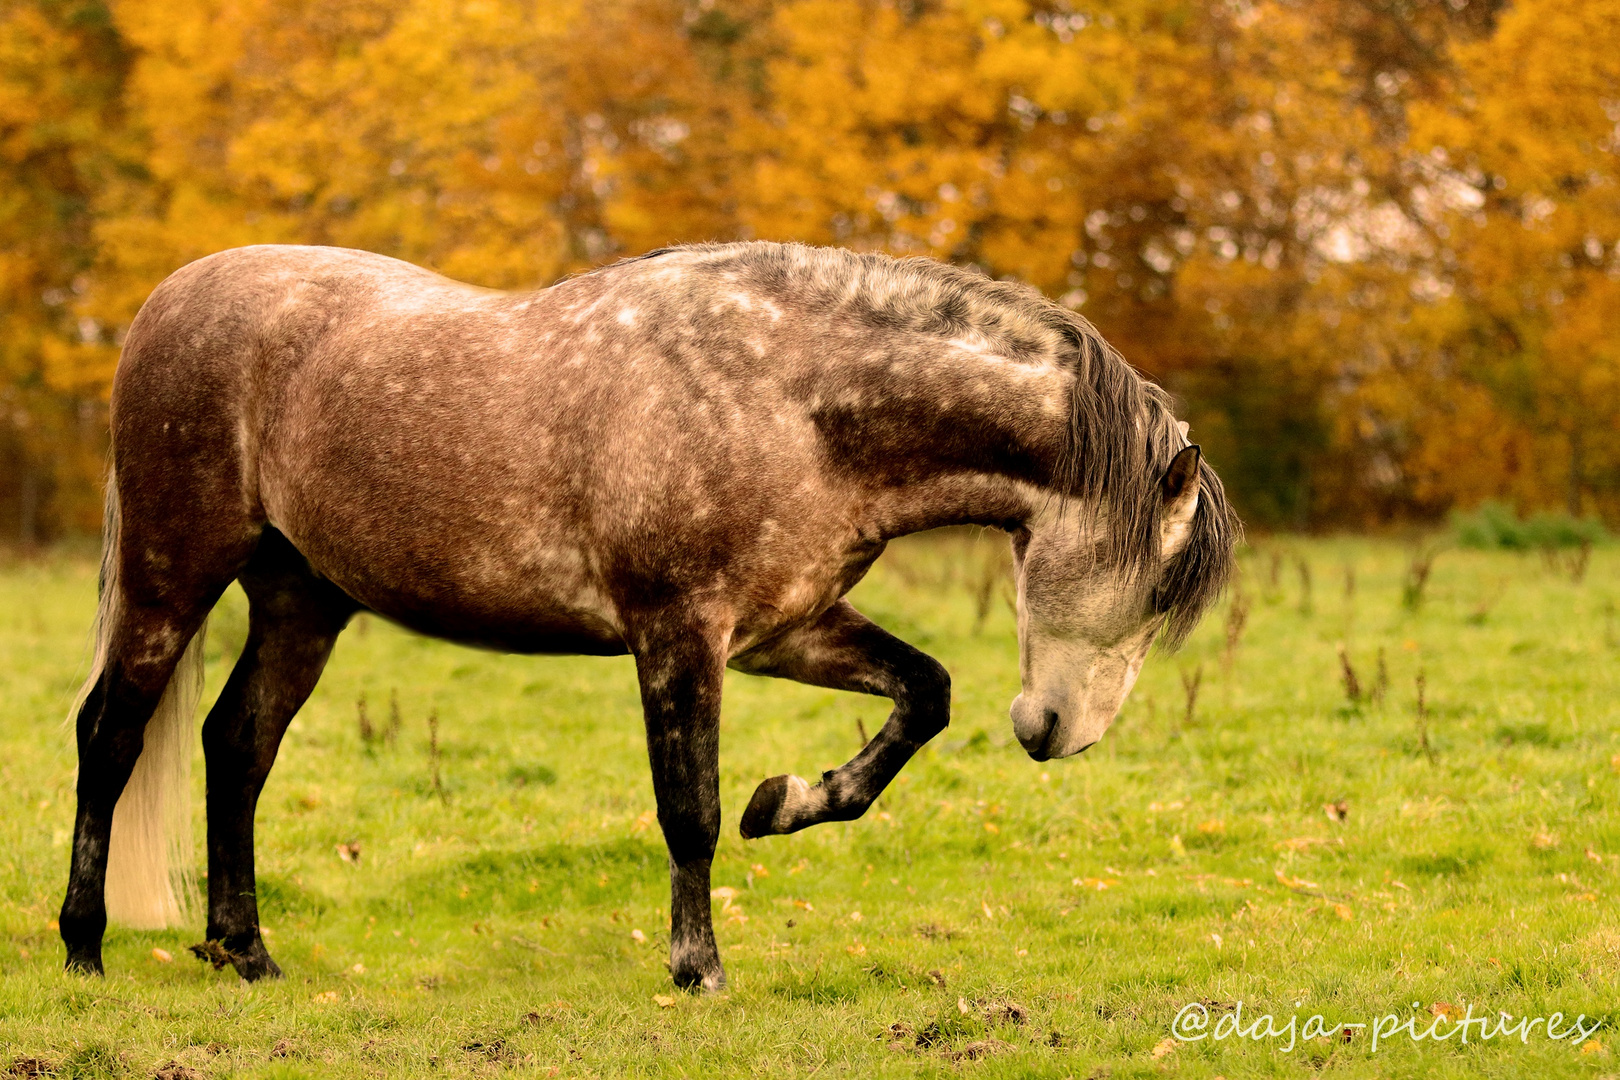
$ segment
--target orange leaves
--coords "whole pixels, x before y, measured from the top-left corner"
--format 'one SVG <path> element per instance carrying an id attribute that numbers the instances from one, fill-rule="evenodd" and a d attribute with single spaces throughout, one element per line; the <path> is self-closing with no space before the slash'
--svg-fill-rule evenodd
<path id="1" fill-rule="evenodd" d="M 1607 0 L 1523 0 L 1504 8 L 1494 30 L 1470 21 L 1480 6 L 1406 5 L 1374 34 L 1338 0 L 1247 6 L 1214 4 L 1098 10 L 1030 3 L 891 5 L 845 0 L 723 0 L 714 4 L 335 0 L 217 6 L 174 0 L 121 0 L 110 23 L 73 24 L 43 0 L 17 0 L 0 17 L 0 308 L 8 318 L 0 385 L 29 416 L 24 457 L 49 465 L 66 518 L 94 530 L 102 453 L 84 444 L 76 401 L 106 395 L 120 337 L 151 287 L 182 263 L 227 246 L 262 242 L 331 243 L 381 251 L 490 287 L 525 287 L 668 242 L 754 237 L 933 255 L 1027 282 L 1091 317 L 1139 366 L 1182 387 L 1195 411 L 1250 442 L 1221 448 L 1228 482 L 1255 517 L 1298 522 L 1300 490 L 1312 491 L 1312 517 L 1356 522 L 1504 496 L 1527 506 L 1567 498 L 1612 511 L 1620 443 L 1577 434 L 1620 427 L 1620 350 L 1612 333 L 1620 220 L 1610 101 L 1620 100 L 1619 13 Z M 1257 446 L 1289 468 L 1242 471 Z"/>

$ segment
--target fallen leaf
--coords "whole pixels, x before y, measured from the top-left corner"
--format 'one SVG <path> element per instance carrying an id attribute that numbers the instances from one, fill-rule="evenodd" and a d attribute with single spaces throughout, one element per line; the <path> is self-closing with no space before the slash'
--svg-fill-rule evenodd
<path id="1" fill-rule="evenodd" d="M 153 959 L 161 963 L 172 963 L 173 959 L 172 954 L 162 948 L 154 947 L 151 951 L 151 955 Z"/>
<path id="2" fill-rule="evenodd" d="M 659 1007 L 665 1009 L 672 1008 L 676 1005 L 676 1000 L 673 996 L 660 994 L 655 994 L 652 999 Z"/>
<path id="3" fill-rule="evenodd" d="M 1175 1051 L 1178 1045 L 1177 1041 L 1172 1037 L 1166 1037 L 1153 1047 L 1150 1053 L 1154 1060 L 1162 1059 Z"/>
<path id="4" fill-rule="evenodd" d="M 1341 919 L 1348 921 L 1353 921 L 1354 915 L 1352 908 L 1348 905 L 1343 903 L 1333 903 L 1332 908 L 1335 914 Z"/>
<path id="5" fill-rule="evenodd" d="M 1605 1046 L 1599 1041 L 1594 1039 L 1588 1041 L 1581 1045 L 1580 1050 L 1581 1054 L 1586 1055 L 1594 1055 L 1604 1052 Z"/>
<path id="6" fill-rule="evenodd" d="M 959 997 L 957 1003 L 957 1007 L 960 1014 L 965 1016 L 970 1014 L 971 1009 L 965 998 Z"/>
<path id="7" fill-rule="evenodd" d="M 656 810 L 648 810 L 637 816 L 632 825 L 632 832 L 638 833 L 648 830 L 656 821 Z"/>
<path id="8" fill-rule="evenodd" d="M 1196 829 L 1203 834 L 1210 835 L 1223 833 L 1225 828 L 1223 820 L 1218 819 L 1209 819 L 1198 824 Z"/>
<path id="9" fill-rule="evenodd" d="M 757 877 L 766 877 L 770 876 L 768 869 L 762 864 L 756 863 L 751 865 L 751 872 Z"/>
<path id="10" fill-rule="evenodd" d="M 639 929 L 633 929 L 631 932 L 632 939 L 639 944 L 645 944 L 647 940 L 646 935 Z"/>
<path id="11" fill-rule="evenodd" d="M 336 1003 L 339 999 L 339 995 L 336 991 L 330 990 L 315 994 L 312 999 L 315 1003 Z"/>
<path id="12" fill-rule="evenodd" d="M 1276 880 L 1285 887 L 1295 891 L 1306 890 L 1316 890 L 1320 888 L 1318 884 L 1290 876 L 1282 868 L 1275 871 Z"/>
<path id="13" fill-rule="evenodd" d="M 1097 891 L 1103 891 L 1121 882 L 1116 878 L 1100 878 L 1092 877 L 1078 878 L 1072 880 L 1073 885 L 1088 889 L 1093 889 Z"/>
<path id="14" fill-rule="evenodd" d="M 1331 843 L 1330 839 L 1319 837 L 1297 837 L 1279 841 L 1274 844 L 1275 850 L 1303 851 L 1314 845 Z"/>
<path id="15" fill-rule="evenodd" d="M 1342 799 L 1337 801 L 1323 804 L 1323 811 L 1331 822 L 1342 823 L 1347 820 L 1349 811 L 1348 802 Z"/>
<path id="16" fill-rule="evenodd" d="M 1531 839 L 1532 846 L 1539 850 L 1550 850 L 1557 847 L 1560 841 L 1556 834 L 1544 828 L 1538 829 Z"/>
<path id="17" fill-rule="evenodd" d="M 1429 1008 L 1430 1014 L 1437 1017 L 1443 1017 L 1449 1020 L 1453 1020 L 1464 1017 L 1464 1011 L 1447 1002 L 1433 1002 Z"/>
<path id="18" fill-rule="evenodd" d="M 1604 856 L 1589 846 L 1585 850 L 1585 856 L 1590 860 L 1600 864 L 1604 861 Z"/>
<path id="19" fill-rule="evenodd" d="M 849 946 L 846 946 L 846 952 L 851 955 L 860 956 L 866 953 L 866 947 L 861 943 L 857 942 Z"/>

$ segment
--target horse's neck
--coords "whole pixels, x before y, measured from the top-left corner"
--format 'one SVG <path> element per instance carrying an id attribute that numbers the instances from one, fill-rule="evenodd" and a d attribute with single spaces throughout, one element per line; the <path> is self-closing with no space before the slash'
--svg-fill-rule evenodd
<path id="1" fill-rule="evenodd" d="M 830 359 L 817 417 L 835 456 L 869 496 L 882 533 L 894 535 L 954 524 L 1006 525 L 1026 518 L 1048 487 L 1062 449 L 1072 376 L 1060 368 L 1006 360 L 970 346 L 918 335 L 898 338 L 891 348 L 863 359 Z"/>

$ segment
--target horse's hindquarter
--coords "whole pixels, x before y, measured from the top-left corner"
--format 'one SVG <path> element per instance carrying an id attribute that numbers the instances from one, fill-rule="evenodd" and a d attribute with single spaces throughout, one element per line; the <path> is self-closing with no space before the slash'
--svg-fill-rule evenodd
<path id="1" fill-rule="evenodd" d="M 326 330 L 304 356 L 264 372 L 265 380 L 285 380 L 263 422 L 256 484 L 268 517 L 322 573 L 372 609 L 428 633 L 519 651 L 618 652 L 634 637 L 634 621 L 649 609 L 704 603 L 725 607 L 739 646 L 820 610 L 845 591 L 879 549 L 836 513 L 818 466 L 813 427 L 777 386 L 754 371 L 703 366 L 670 328 L 637 317 L 654 305 L 627 303 L 610 281 L 588 276 L 536 295 L 493 295 L 424 276 L 414 281 L 372 280 L 308 301 L 326 308 Z M 702 350 L 728 348 L 710 339 Z"/>

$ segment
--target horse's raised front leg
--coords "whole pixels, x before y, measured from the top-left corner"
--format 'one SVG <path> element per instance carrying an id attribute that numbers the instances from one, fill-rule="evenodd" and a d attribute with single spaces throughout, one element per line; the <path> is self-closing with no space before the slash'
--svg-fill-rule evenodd
<path id="1" fill-rule="evenodd" d="M 739 827 L 744 838 L 790 833 L 821 822 L 850 820 L 860 817 L 922 745 L 948 726 L 951 679 L 937 661 L 881 629 L 842 599 L 815 621 L 734 658 L 731 666 L 746 672 L 785 678 L 808 684 L 889 697 L 896 705 L 879 733 L 849 763 L 828 772 L 813 786 L 797 776 L 785 775 L 767 779 L 755 791 Z"/>
<path id="2" fill-rule="evenodd" d="M 710 873 L 720 825 L 718 770 L 718 729 L 725 658 L 723 638 L 710 627 L 674 620 L 641 634 L 636 653 L 658 817 L 669 850 L 672 897 L 670 971 L 677 986 L 721 990 L 726 980 L 714 937 L 710 899 Z"/>
<path id="3" fill-rule="evenodd" d="M 357 605 L 334 586 L 311 573 L 305 560 L 279 533 L 269 529 L 239 579 L 250 602 L 249 633 L 243 651 L 202 729 L 207 771 L 208 866 L 208 941 L 220 943 L 240 977 L 250 981 L 281 974 L 262 941 L 256 898 L 254 823 L 257 802 L 289 722 L 314 688 L 341 630 Z"/>

